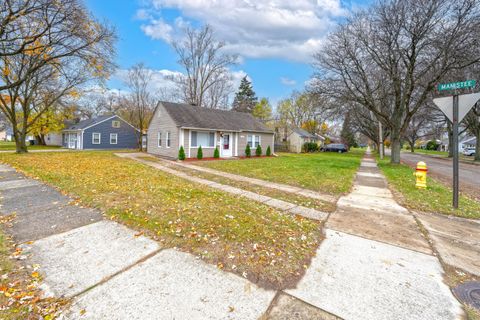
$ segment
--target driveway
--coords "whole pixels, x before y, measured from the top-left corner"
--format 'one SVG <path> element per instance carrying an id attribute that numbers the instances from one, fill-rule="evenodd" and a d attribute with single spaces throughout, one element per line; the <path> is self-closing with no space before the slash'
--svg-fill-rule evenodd
<path id="1" fill-rule="evenodd" d="M 417 153 L 403 152 L 401 155 L 401 159 L 404 163 L 414 167 L 418 161 L 423 161 L 427 163 L 429 174 L 440 180 L 448 185 L 451 185 L 453 172 L 452 165 L 452 159 L 444 158 L 437 158 L 426 155 L 418 154 Z M 460 162 L 459 166 L 460 180 L 460 187 L 461 191 L 470 195 L 480 200 L 480 166 L 477 165 L 464 163 Z"/>

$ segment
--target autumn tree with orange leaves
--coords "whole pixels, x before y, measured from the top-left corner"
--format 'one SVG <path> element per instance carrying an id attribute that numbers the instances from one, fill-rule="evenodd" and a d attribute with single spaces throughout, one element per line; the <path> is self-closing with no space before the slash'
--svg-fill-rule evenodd
<path id="1" fill-rule="evenodd" d="M 12 125 L 17 153 L 27 152 L 25 138 L 31 131 L 37 120 L 42 118 L 43 114 L 62 101 L 73 99 L 77 96 L 82 87 L 95 81 L 103 81 L 113 70 L 115 33 L 109 26 L 96 20 L 88 11 L 80 0 L 5 0 L 0 5 L 1 12 L 0 19 L 0 109 Z"/>

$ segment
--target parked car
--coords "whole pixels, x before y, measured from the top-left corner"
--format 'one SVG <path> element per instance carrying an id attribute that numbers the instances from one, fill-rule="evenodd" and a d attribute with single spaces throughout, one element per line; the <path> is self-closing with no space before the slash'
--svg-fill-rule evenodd
<path id="1" fill-rule="evenodd" d="M 321 151 L 325 151 L 328 152 L 328 151 L 332 152 L 336 152 L 340 153 L 347 152 L 348 150 L 347 146 L 344 144 L 329 144 L 321 148 Z"/>
<path id="2" fill-rule="evenodd" d="M 474 156 L 475 154 L 476 149 L 474 148 L 467 148 L 463 150 L 463 154 L 467 156 Z"/>

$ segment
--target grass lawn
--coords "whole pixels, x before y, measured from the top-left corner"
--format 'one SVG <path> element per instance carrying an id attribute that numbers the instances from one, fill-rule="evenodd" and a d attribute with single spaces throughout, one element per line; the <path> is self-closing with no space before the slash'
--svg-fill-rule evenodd
<path id="1" fill-rule="evenodd" d="M 413 175 L 414 170 L 406 165 L 394 165 L 389 163 L 389 157 L 385 157 L 384 161 L 377 158 L 379 166 L 385 175 L 389 183 L 401 196 L 400 203 L 406 207 L 418 211 L 440 213 L 448 215 L 452 215 L 469 218 L 480 219 L 480 203 L 464 195 L 460 195 L 459 204 L 459 209 L 453 209 L 451 204 L 452 200 L 452 192 L 450 188 L 432 178 L 428 177 L 427 180 L 428 188 L 425 190 L 419 190 L 415 188 L 415 178 Z"/>
<path id="2" fill-rule="evenodd" d="M 322 239 L 321 224 L 316 221 L 281 213 L 268 206 L 246 199 L 237 197 L 200 185 L 189 182 L 134 161 L 116 157 L 110 151 L 88 152 L 12 154 L 0 154 L 0 161 L 10 164 L 24 172 L 58 187 L 65 192 L 78 198 L 83 204 L 103 209 L 108 217 L 124 223 L 159 240 L 164 247 L 175 247 L 197 255 L 220 268 L 235 272 L 263 286 L 278 288 L 292 287 L 301 276 Z"/>
<path id="3" fill-rule="evenodd" d="M 5 151 L 16 150 L 15 142 L 1 141 L 0 142 L 0 151 Z M 27 149 L 30 150 L 40 150 L 55 149 L 62 148 L 59 146 L 49 146 L 37 145 L 29 146 L 28 144 Z"/>
<path id="4" fill-rule="evenodd" d="M 231 186 L 256 193 L 285 201 L 298 205 L 326 212 L 333 212 L 336 208 L 336 204 L 333 202 L 329 202 L 311 198 L 266 187 L 255 185 L 247 182 L 237 181 L 216 175 L 198 171 L 180 166 L 170 166 L 171 169 L 187 173 L 187 174 L 222 184 Z M 144 160 L 155 162 L 162 162 L 159 159 L 151 156 L 139 157 Z"/>
<path id="5" fill-rule="evenodd" d="M 354 176 L 359 166 L 365 150 L 353 149 L 350 152 L 342 154 L 330 152 L 324 152 L 305 154 L 280 153 L 278 157 L 266 158 L 234 160 L 219 161 L 197 162 L 194 164 L 240 175 L 281 183 L 288 184 L 314 190 L 320 192 L 335 195 L 339 195 L 349 192 L 351 188 Z"/>

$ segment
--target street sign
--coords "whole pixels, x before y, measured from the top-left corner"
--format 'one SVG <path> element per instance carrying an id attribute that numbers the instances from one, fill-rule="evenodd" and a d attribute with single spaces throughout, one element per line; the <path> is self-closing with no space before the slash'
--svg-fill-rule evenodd
<path id="1" fill-rule="evenodd" d="M 458 122 L 461 122 L 466 115 L 475 104 L 480 98 L 480 93 L 474 93 L 472 94 L 466 94 L 458 96 L 459 100 L 459 106 L 458 104 L 459 109 Z M 447 97 L 436 98 L 432 100 L 438 108 L 446 115 L 449 120 L 453 123 L 453 101 L 454 99 L 452 95 Z"/>
<path id="2" fill-rule="evenodd" d="M 452 138 L 453 146 L 453 207 L 457 210 L 459 201 L 459 166 L 458 143 L 458 132 L 459 124 L 470 110 L 480 98 L 480 93 L 471 93 L 473 94 L 454 95 L 449 97 L 435 98 L 433 101 L 452 123 L 453 139 Z M 473 84 L 466 84 L 461 88 L 466 88 L 466 85 L 475 85 L 475 80 L 464 81 L 467 82 L 473 82 Z M 458 84 L 457 82 L 452 84 L 447 84 L 444 86 Z M 450 90 L 448 89 L 441 89 L 439 84 L 439 90 Z"/>
<path id="3" fill-rule="evenodd" d="M 454 82 L 450 83 L 440 84 L 437 86 L 438 91 L 453 90 L 460 89 L 471 88 L 475 87 L 476 83 L 476 81 L 474 80 L 465 80 L 467 81 Z"/>

